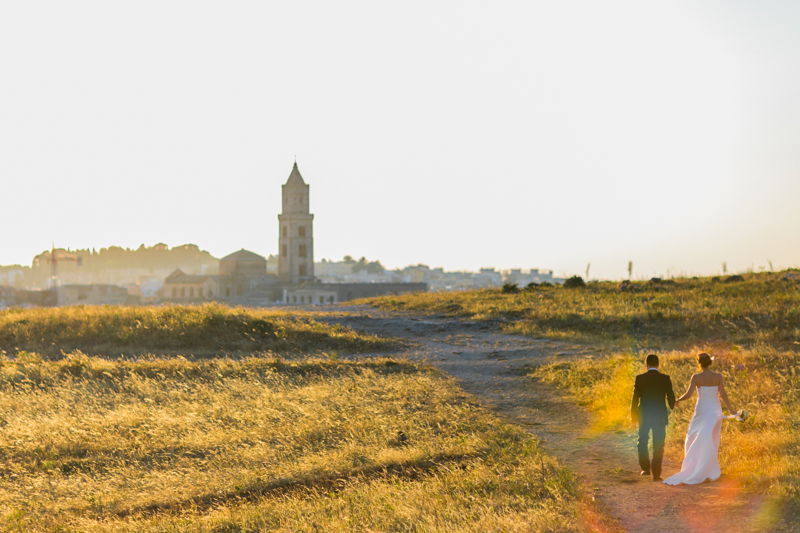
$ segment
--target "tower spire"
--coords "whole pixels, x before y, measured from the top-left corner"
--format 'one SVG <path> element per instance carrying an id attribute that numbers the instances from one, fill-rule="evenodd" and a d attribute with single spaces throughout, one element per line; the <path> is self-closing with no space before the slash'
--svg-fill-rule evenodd
<path id="1" fill-rule="evenodd" d="M 296 159 L 295 160 L 289 177 L 286 184 L 301 184 L 306 185 L 299 170 Z"/>

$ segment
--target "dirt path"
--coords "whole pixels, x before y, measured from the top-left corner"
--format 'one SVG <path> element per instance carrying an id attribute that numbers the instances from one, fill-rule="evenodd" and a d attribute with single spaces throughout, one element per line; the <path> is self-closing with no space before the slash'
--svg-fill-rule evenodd
<path id="1" fill-rule="evenodd" d="M 526 377 L 526 368 L 552 359 L 584 356 L 590 354 L 586 347 L 548 340 L 501 334 L 492 324 L 448 319 L 392 314 L 365 307 L 349 307 L 347 315 L 331 315 L 324 320 L 345 324 L 358 330 L 406 340 L 410 346 L 395 354 L 431 364 L 454 376 L 465 390 L 479 397 L 484 404 L 506 419 L 527 429 L 541 440 L 545 448 L 577 473 L 586 492 L 594 498 L 601 511 L 617 520 L 622 530 L 634 532 L 679 532 L 750 531 L 763 501 L 761 497 L 743 493 L 731 479 L 691 487 L 670 487 L 639 476 L 633 431 L 595 434 L 588 432 L 588 415 L 584 410 L 564 398 L 552 387 Z M 665 459 L 664 470 L 665 477 L 679 470 L 679 464 Z"/>

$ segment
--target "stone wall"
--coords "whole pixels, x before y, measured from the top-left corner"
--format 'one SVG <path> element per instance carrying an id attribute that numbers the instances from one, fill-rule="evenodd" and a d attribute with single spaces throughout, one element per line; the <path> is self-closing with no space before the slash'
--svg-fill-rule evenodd
<path id="1" fill-rule="evenodd" d="M 417 292 L 426 292 L 428 288 L 426 283 L 330 283 L 326 284 L 315 284 L 312 286 L 316 289 L 328 291 L 335 291 L 339 302 L 362 298 L 372 297 L 376 296 Z"/>

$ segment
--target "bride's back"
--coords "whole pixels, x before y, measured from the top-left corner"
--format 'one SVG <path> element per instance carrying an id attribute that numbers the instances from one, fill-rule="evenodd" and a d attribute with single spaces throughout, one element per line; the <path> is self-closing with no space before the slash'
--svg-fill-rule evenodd
<path id="1" fill-rule="evenodd" d="M 717 386 L 721 385 L 722 381 L 722 376 L 721 374 L 708 369 L 704 369 L 703 371 L 698 373 L 694 375 L 694 381 L 697 386 Z"/>

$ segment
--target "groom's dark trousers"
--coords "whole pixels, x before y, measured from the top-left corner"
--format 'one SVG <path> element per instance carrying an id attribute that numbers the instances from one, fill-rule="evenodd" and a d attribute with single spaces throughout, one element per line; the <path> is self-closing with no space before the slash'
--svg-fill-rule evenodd
<path id="1" fill-rule="evenodd" d="M 652 473 L 653 477 L 660 478 L 668 417 L 667 404 L 671 410 L 675 404 L 675 397 L 669 376 L 661 373 L 655 369 L 649 369 L 646 373 L 636 376 L 631 406 L 631 413 L 632 419 L 638 421 L 639 427 L 638 453 L 641 469 Z M 652 462 L 649 456 L 648 445 L 651 432 L 653 440 L 653 453 Z"/>

